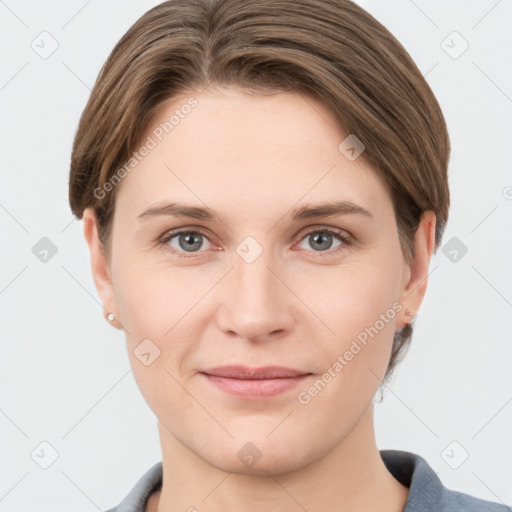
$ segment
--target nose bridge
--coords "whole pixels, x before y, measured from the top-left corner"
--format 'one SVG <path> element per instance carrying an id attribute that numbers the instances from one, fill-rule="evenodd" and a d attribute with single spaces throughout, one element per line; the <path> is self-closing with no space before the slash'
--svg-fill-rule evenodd
<path id="1" fill-rule="evenodd" d="M 276 276 L 276 263 L 271 249 L 258 248 L 253 240 L 246 240 L 237 246 L 237 253 L 233 255 L 233 270 L 228 277 L 229 286 L 225 296 L 220 320 L 222 329 L 234 332 L 240 336 L 249 339 L 258 339 L 289 328 L 292 317 L 289 308 L 289 292 L 280 280 Z"/>
<path id="2" fill-rule="evenodd" d="M 270 251 L 264 251 L 260 256 L 253 261 L 247 261 L 238 255 L 235 259 L 233 277 L 237 282 L 236 286 L 238 294 L 238 300 L 243 300 L 253 302 L 253 306 L 258 307 L 258 304 L 269 304 L 273 295 L 270 291 L 277 286 L 276 279 L 269 269 L 274 265 L 270 256 Z"/>

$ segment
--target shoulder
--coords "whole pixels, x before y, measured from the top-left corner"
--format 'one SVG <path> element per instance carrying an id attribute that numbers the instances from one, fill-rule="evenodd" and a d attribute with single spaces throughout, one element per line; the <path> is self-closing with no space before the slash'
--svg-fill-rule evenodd
<path id="1" fill-rule="evenodd" d="M 457 511 L 466 512 L 512 512 L 512 509 L 506 505 L 477 498 L 467 494 L 447 489 L 446 489 L 441 503 L 443 507 L 439 510 L 453 512 Z"/>
<path id="2" fill-rule="evenodd" d="M 512 508 L 504 504 L 483 500 L 464 493 L 449 489 L 443 485 L 436 473 L 422 457 L 414 453 L 397 450 L 381 450 L 380 454 L 388 470 L 396 479 L 409 488 L 409 494 L 404 512 L 512 512 Z"/>

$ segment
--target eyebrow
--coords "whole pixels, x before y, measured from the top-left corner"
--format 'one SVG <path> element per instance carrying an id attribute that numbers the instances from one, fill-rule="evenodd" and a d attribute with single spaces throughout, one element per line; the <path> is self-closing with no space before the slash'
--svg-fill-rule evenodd
<path id="1" fill-rule="evenodd" d="M 330 216 L 341 215 L 358 214 L 373 218 L 372 212 L 356 204 L 349 201 L 338 201 L 312 205 L 304 205 L 291 211 L 291 218 L 295 221 Z M 202 207 L 194 206 L 178 203 L 170 203 L 153 207 L 146 210 L 137 217 L 139 221 L 144 221 L 157 216 L 184 217 L 215 222 L 222 222 L 218 214 L 213 210 L 207 207 Z"/>

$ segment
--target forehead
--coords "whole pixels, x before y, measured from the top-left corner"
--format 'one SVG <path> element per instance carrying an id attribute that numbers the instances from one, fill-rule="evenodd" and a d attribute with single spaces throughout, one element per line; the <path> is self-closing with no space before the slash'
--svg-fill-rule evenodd
<path id="1" fill-rule="evenodd" d="M 203 199 L 221 195 L 224 202 L 228 199 L 239 212 L 255 203 L 261 208 L 262 201 L 277 201 L 290 207 L 302 198 L 310 202 L 317 199 L 346 200 L 361 204 L 379 206 L 378 202 L 389 202 L 385 188 L 379 177 L 362 158 L 348 159 L 345 152 L 348 136 L 326 106 L 315 98 L 296 93 L 284 92 L 269 94 L 254 93 L 240 89 L 210 88 L 203 92 L 183 93 L 163 103 L 151 120 L 139 145 L 140 149 L 147 147 L 145 154 L 122 181 L 116 207 L 140 210 L 151 203 L 170 198 L 181 201 Z"/>

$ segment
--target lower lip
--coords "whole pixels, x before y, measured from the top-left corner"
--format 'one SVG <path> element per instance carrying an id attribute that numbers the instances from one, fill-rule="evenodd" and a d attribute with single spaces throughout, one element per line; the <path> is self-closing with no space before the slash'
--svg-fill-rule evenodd
<path id="1" fill-rule="evenodd" d="M 240 379 L 228 378 L 206 374 L 202 374 L 213 384 L 223 391 L 244 398 L 264 398 L 276 395 L 286 391 L 296 386 L 307 378 L 310 374 L 287 378 L 259 379 Z"/>

